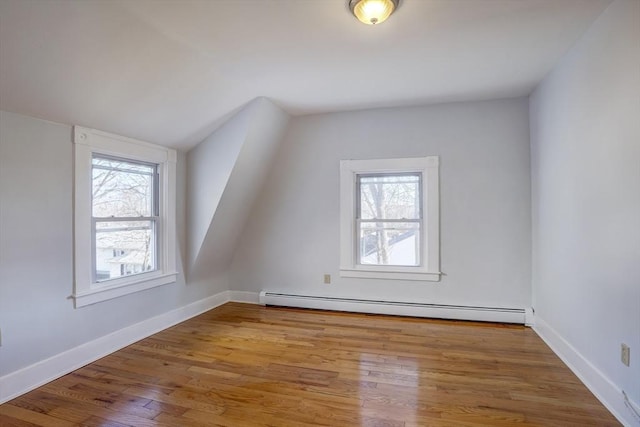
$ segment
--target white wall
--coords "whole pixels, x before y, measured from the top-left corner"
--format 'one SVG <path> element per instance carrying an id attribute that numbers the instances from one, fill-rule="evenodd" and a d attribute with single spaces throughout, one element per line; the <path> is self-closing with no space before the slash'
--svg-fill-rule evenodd
<path id="1" fill-rule="evenodd" d="M 604 399 L 609 381 L 619 392 L 624 389 L 631 399 L 640 402 L 640 2 L 633 0 L 616 0 L 603 14 L 531 95 L 531 127 L 533 204 L 533 300 L 537 319 L 542 321 L 543 332 L 578 369 Z M 622 404 L 622 395 L 614 395 L 609 407 L 630 420 L 631 415 Z M 620 344 L 624 342 L 631 346 L 631 367 L 626 367 L 620 361 Z"/>
<path id="2" fill-rule="evenodd" d="M 214 294 L 227 288 L 226 280 L 195 283 L 185 287 L 182 273 L 176 283 L 122 297 L 105 302 L 77 309 L 73 309 L 73 301 L 69 298 L 73 290 L 72 229 L 72 158 L 71 127 L 2 111 L 0 115 L 0 327 L 2 331 L 2 345 L 0 349 L 0 377 L 110 333 Z M 179 253 L 184 259 L 185 213 L 184 207 L 185 181 L 185 156 L 180 153 L 178 161 L 178 237 L 181 247 Z M 182 272 L 182 262 L 178 259 L 178 266 Z"/>
<path id="3" fill-rule="evenodd" d="M 188 153 L 188 209 L 190 222 L 188 226 L 191 250 L 198 250 L 190 255 L 192 265 L 188 275 L 188 281 L 211 277 L 219 272 L 226 272 L 232 259 L 237 239 L 241 234 L 254 202 L 272 165 L 272 161 L 286 129 L 290 116 L 266 98 L 262 97 L 253 100 L 219 129 Z"/>
<path id="4" fill-rule="evenodd" d="M 236 249 L 229 278 L 231 289 L 256 292 L 262 289 L 308 294 L 463 305 L 524 308 L 530 306 L 530 171 L 528 109 L 527 98 L 494 101 L 438 105 L 429 107 L 388 109 L 306 116 L 293 118 L 272 169 Z M 441 268 L 445 275 L 440 282 L 419 282 L 339 278 L 339 160 L 428 156 L 441 155 Z M 333 284 L 322 285 L 323 273 L 332 274 Z"/>
<path id="5" fill-rule="evenodd" d="M 189 269 L 194 267 L 217 207 L 223 195 L 224 191 L 248 132 L 251 115 L 251 110 L 248 105 L 232 117 L 217 130 L 188 152 L 187 157 L 188 162 L 187 179 L 188 208 L 187 236 Z"/>

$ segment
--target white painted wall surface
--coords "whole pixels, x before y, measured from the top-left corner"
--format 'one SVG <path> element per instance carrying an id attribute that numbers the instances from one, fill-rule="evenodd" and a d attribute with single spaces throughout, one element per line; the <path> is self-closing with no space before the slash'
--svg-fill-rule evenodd
<path id="1" fill-rule="evenodd" d="M 251 109 L 247 105 L 217 130 L 206 138 L 187 154 L 188 168 L 187 173 L 188 215 L 187 227 L 188 257 L 189 267 L 193 267 L 195 263 L 210 226 L 213 216 L 222 197 L 227 183 L 247 135 L 249 122 L 251 115 Z"/>
<path id="2" fill-rule="evenodd" d="M 188 225 L 189 236 L 200 240 L 197 254 L 192 254 L 193 269 L 189 271 L 188 280 L 209 277 L 228 270 L 238 238 L 241 234 L 256 198 L 272 165 L 275 154 L 286 130 L 290 116 L 263 96 L 253 100 L 223 126 L 188 154 L 189 199 L 188 211 L 195 222 Z"/>
<path id="3" fill-rule="evenodd" d="M 620 390 L 624 390 L 637 405 L 640 401 L 640 2 L 633 0 L 617 0 L 611 5 L 541 84 L 531 97 L 532 183 L 533 189 L 533 300 L 537 318 L 542 320 L 569 346 L 577 363 L 584 363 L 596 382 L 601 380 L 605 390 L 608 380 L 619 389 L 613 404 L 631 420 L 632 416 L 623 405 Z M 631 366 L 626 368 L 620 361 L 620 345 L 624 342 L 631 346 Z M 598 381 L 598 370 L 604 377 Z"/>
<path id="4" fill-rule="evenodd" d="M 387 109 L 297 117 L 293 118 L 272 169 L 236 249 L 230 274 L 230 288 L 237 291 L 267 290 L 317 295 L 463 305 L 524 308 L 530 306 L 530 171 L 528 109 L 527 98 L 483 102 L 446 104 L 427 107 Z M 441 211 L 441 269 L 445 274 L 440 282 L 419 282 L 339 278 L 339 160 L 347 159 L 414 157 L 440 155 Z M 323 285 L 323 273 L 332 274 L 332 285 Z"/>
<path id="5" fill-rule="evenodd" d="M 185 286 L 182 273 L 176 283 L 118 298 L 78 309 L 73 309 L 73 301 L 69 298 L 73 289 L 72 226 L 72 127 L 2 111 L 0 115 L 0 327 L 2 331 L 2 345 L 0 349 L 0 377 L 115 331 L 202 299 L 227 289 L 227 280 L 210 280 Z M 184 260 L 185 226 L 185 156 L 180 153 L 178 161 L 178 240 L 181 246 L 179 253 Z M 178 267 L 182 271 L 182 262 L 179 258 Z"/>

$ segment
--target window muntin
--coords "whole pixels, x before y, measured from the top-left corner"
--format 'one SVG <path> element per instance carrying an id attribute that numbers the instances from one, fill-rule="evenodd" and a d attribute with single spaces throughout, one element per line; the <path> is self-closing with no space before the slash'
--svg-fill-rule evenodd
<path id="1" fill-rule="evenodd" d="M 422 227 L 422 173 L 394 173 L 356 174 L 356 204 L 355 233 L 357 253 L 357 265 L 421 266 Z"/>
<path id="2" fill-rule="evenodd" d="M 130 275 L 151 272 L 157 270 L 158 239 L 159 229 L 157 165 L 96 154 L 93 154 L 92 162 L 92 273 L 95 284 Z"/>

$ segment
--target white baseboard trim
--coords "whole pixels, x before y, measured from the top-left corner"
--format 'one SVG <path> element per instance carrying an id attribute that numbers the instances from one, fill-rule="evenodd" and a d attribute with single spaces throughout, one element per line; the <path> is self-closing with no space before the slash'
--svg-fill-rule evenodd
<path id="1" fill-rule="evenodd" d="M 535 318 L 534 311 L 532 307 L 527 307 L 529 308 L 525 308 L 525 325 L 532 328 L 535 326 Z"/>
<path id="2" fill-rule="evenodd" d="M 0 378 L 0 404 L 10 400 L 84 366 L 131 344 L 172 326 L 230 301 L 230 291 L 224 291 L 217 294 L 189 304 L 124 328 L 51 357 L 6 375 Z"/>
<path id="3" fill-rule="evenodd" d="M 266 291 L 262 291 L 259 295 L 261 304 L 279 306 L 285 306 L 340 311 L 379 314 L 461 320 L 513 323 L 525 324 L 525 308 L 503 308 L 462 306 L 386 301 L 367 300 L 347 298 L 306 295 L 298 295 Z"/>
<path id="4" fill-rule="evenodd" d="M 626 427 L 640 427 L 640 421 L 626 405 L 622 390 L 582 355 L 554 329 L 540 317 L 536 317 L 534 330 L 541 338 L 615 417 Z M 640 408 L 637 403 L 629 401 L 630 405 L 640 414 Z"/>
<path id="5" fill-rule="evenodd" d="M 229 291 L 229 300 L 235 302 L 247 303 L 254 304 L 260 304 L 259 294 L 258 292 L 240 291 L 234 291 Z"/>

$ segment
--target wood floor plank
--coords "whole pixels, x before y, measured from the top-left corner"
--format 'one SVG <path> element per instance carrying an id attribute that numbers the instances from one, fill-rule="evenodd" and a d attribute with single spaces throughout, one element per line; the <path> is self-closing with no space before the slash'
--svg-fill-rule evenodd
<path id="1" fill-rule="evenodd" d="M 0 426 L 5 427 L 37 427 L 37 425 L 23 420 L 14 418 L 4 414 L 0 413 Z"/>
<path id="2" fill-rule="evenodd" d="M 10 404 L 0 405 L 0 414 L 1 414 L 34 424 L 38 426 L 49 427 L 69 427 L 74 425 L 73 423 L 44 414 Z"/>
<path id="3" fill-rule="evenodd" d="M 229 303 L 138 342 L 7 403 L 0 406 L 0 426 L 190 426 L 266 427 L 341 426 L 401 427 L 418 426 L 442 427 L 523 426 L 620 426 L 616 420 L 531 329 L 522 326 L 278 308 Z"/>

